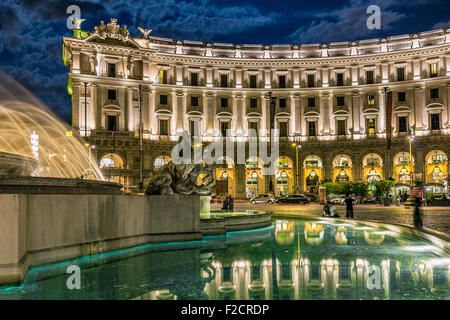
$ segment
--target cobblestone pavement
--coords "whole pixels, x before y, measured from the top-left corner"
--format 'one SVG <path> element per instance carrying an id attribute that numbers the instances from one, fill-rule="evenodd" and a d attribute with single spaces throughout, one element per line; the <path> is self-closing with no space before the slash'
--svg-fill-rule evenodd
<path id="1" fill-rule="evenodd" d="M 355 219 L 377 221 L 385 223 L 401 224 L 411 226 L 413 225 L 413 220 L 412 209 L 407 209 L 402 206 L 399 207 L 395 206 L 386 207 L 378 205 L 355 205 L 354 208 Z M 305 216 L 322 216 L 322 205 L 316 204 L 301 205 L 255 204 L 251 204 L 247 202 L 235 202 L 235 210 L 254 210 L 271 211 L 275 214 L 284 215 L 282 214 Z M 450 207 L 423 207 L 424 213 L 424 227 L 430 229 L 450 235 Z M 345 206 L 337 206 L 337 212 L 341 217 L 345 217 Z M 220 210 L 221 205 L 217 204 L 211 204 L 211 210 Z"/>

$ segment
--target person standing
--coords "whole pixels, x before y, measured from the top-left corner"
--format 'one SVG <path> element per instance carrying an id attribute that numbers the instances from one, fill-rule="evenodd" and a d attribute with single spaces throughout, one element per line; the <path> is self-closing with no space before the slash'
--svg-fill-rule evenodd
<path id="1" fill-rule="evenodd" d="M 229 196 L 226 196 L 223 202 L 222 209 L 223 210 L 228 210 L 229 208 Z"/>
<path id="2" fill-rule="evenodd" d="M 345 201 L 346 207 L 346 218 L 350 218 L 352 219 L 354 218 L 353 205 L 353 199 L 348 192 L 346 195 Z"/>
<path id="3" fill-rule="evenodd" d="M 415 196 L 414 206 L 413 219 L 414 227 L 419 229 L 422 228 L 423 228 L 423 215 L 421 207 L 422 203 L 421 199 L 417 196 Z"/>

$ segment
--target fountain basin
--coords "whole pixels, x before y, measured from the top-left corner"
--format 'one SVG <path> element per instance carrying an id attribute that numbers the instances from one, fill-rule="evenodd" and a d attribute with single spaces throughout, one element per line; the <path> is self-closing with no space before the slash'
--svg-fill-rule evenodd
<path id="1" fill-rule="evenodd" d="M 122 185 L 116 183 L 104 181 L 69 178 L 53 178 L 41 177 L 19 176 L 12 176 L 0 175 L 0 194 L 86 194 L 109 195 L 118 195 L 122 194 Z"/>
<path id="2" fill-rule="evenodd" d="M 38 165 L 38 161 L 33 158 L 11 153 L 3 152 L 0 151 L 0 175 L 23 176 L 29 176 Z"/>

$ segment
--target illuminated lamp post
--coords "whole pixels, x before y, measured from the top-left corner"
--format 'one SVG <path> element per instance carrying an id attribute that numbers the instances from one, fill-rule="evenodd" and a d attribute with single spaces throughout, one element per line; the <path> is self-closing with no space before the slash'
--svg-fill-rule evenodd
<path id="1" fill-rule="evenodd" d="M 296 169 L 295 184 L 295 188 L 297 194 L 300 190 L 300 183 L 299 176 L 300 178 L 299 163 L 299 149 L 301 148 L 300 141 L 300 137 L 296 136 L 295 138 L 295 142 L 293 143 L 292 144 L 293 148 L 294 146 L 296 150 Z"/>

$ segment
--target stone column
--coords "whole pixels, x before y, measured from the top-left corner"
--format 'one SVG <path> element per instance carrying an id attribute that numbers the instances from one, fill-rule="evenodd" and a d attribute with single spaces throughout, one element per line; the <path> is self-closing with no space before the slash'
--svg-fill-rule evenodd
<path id="1" fill-rule="evenodd" d="M 360 95 L 358 91 L 353 91 L 352 94 L 352 119 L 353 135 L 358 135 L 359 137 L 360 131 L 360 114 L 361 116 L 359 101 Z"/>
<path id="2" fill-rule="evenodd" d="M 293 106 L 292 111 L 295 115 L 295 122 L 294 127 L 295 131 L 294 131 L 296 135 L 302 135 L 303 117 L 303 111 L 301 107 L 301 96 L 300 94 L 296 94 L 293 96 L 293 100 L 291 105 Z"/>
<path id="3" fill-rule="evenodd" d="M 425 106 L 425 92 L 424 87 L 420 86 L 416 87 L 414 92 L 415 96 L 414 99 L 415 121 L 415 131 L 418 132 L 429 129 L 428 128 L 427 121 L 425 120 L 428 120 L 423 117 Z"/>
<path id="4" fill-rule="evenodd" d="M 153 134 L 157 134 L 158 130 L 157 118 L 155 113 L 156 107 L 156 94 L 155 90 L 150 90 L 148 94 L 149 102 L 149 113 L 150 133 Z"/>
<path id="5" fill-rule="evenodd" d="M 92 130 L 96 130 L 96 124 L 97 118 L 96 120 L 97 110 L 97 85 L 91 82 L 90 87 L 90 101 L 89 112 L 88 117 L 91 118 L 87 120 L 89 120 L 89 129 Z"/>
<path id="6" fill-rule="evenodd" d="M 246 196 L 245 183 L 245 164 L 236 164 L 235 167 L 235 180 L 234 178 L 235 186 L 235 197 L 238 198 L 245 198 Z"/>
<path id="7" fill-rule="evenodd" d="M 243 102 L 245 99 L 242 94 L 236 94 L 234 99 L 234 103 L 233 107 L 235 108 L 233 111 L 233 118 L 236 122 L 235 126 L 236 130 L 238 133 L 242 133 L 244 129 L 243 123 L 244 115 L 244 109 L 245 107 Z"/>
<path id="8" fill-rule="evenodd" d="M 333 98 L 332 97 L 330 93 L 324 92 L 321 96 L 320 108 L 319 129 L 319 135 L 329 135 L 330 133 L 330 105 L 329 100 Z M 332 109 L 331 107 L 331 111 L 332 113 Z"/>
<path id="9" fill-rule="evenodd" d="M 127 118 L 128 118 L 126 130 L 130 131 L 134 131 L 135 129 L 134 109 L 133 102 L 133 87 L 128 87 L 126 88 L 127 98 L 127 107 L 126 105 L 127 113 Z"/>
<path id="10" fill-rule="evenodd" d="M 182 92 L 176 92 L 176 94 L 172 96 L 175 98 L 176 104 L 175 104 L 173 109 L 175 121 L 175 128 L 177 132 L 183 130 L 184 128 L 184 123 L 183 103 L 183 99 L 184 93 Z"/>
<path id="11" fill-rule="evenodd" d="M 385 95 L 384 90 L 380 89 L 378 92 L 379 102 L 379 106 L 380 106 L 379 110 L 379 114 L 377 124 L 377 133 L 385 133 L 386 131 L 386 125 L 385 127 L 386 121 L 386 114 Z M 367 127 L 365 131 L 367 132 Z"/>
<path id="12" fill-rule="evenodd" d="M 80 95 L 81 91 L 80 89 L 82 84 L 79 82 L 73 82 L 72 87 L 73 91 L 72 104 L 73 109 L 72 114 L 72 127 L 76 129 L 80 129 Z"/>
<path id="13" fill-rule="evenodd" d="M 216 127 L 216 103 L 214 94 L 210 93 L 206 93 L 205 95 L 206 103 L 206 112 L 208 113 L 208 117 L 207 130 L 214 130 Z"/>
<path id="14" fill-rule="evenodd" d="M 450 128 L 450 84 L 447 84 L 446 88 L 447 96 L 447 104 L 446 102 L 447 108 L 447 117 L 448 121 L 447 128 Z M 450 66 L 448 70 L 447 68 L 447 75 L 450 75 Z M 450 57 L 447 57 L 447 61 L 450 61 Z"/>

